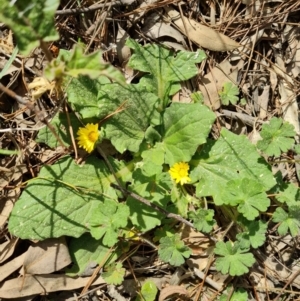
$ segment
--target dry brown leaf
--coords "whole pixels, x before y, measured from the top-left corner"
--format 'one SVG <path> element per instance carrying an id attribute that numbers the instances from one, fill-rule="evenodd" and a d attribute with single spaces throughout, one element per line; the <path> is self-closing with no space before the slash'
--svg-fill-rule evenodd
<path id="1" fill-rule="evenodd" d="M 23 253 L 23 254 L 17 257 L 12 260 L 1 266 L 0 267 L 0 282 L 2 281 L 13 273 L 17 270 L 22 267 L 26 253 Z"/>
<path id="2" fill-rule="evenodd" d="M 290 62 L 287 66 L 287 71 L 288 73 L 293 75 L 294 79 L 295 78 L 300 74 L 300 41 L 297 41 L 296 49 L 293 57 L 291 63 Z"/>
<path id="3" fill-rule="evenodd" d="M 160 16 L 156 13 L 152 13 L 154 14 L 149 15 L 145 21 L 144 28 L 143 26 L 142 31 L 145 35 L 150 37 L 154 39 L 166 36 L 170 37 L 180 43 L 185 44 L 185 40 L 183 36 L 178 30 L 173 27 L 172 27 L 170 23 L 166 23 L 160 20 Z"/>
<path id="4" fill-rule="evenodd" d="M 188 38 L 201 47 L 214 51 L 230 51 L 240 46 L 239 44 L 230 38 L 216 31 L 193 20 L 180 15 L 177 11 L 170 8 L 166 7 L 166 12 L 167 10 L 168 15 L 179 29 L 182 32 L 187 35 Z M 186 30 L 188 31 L 186 34 Z"/>
<path id="5" fill-rule="evenodd" d="M 161 301 L 165 300 L 170 296 L 174 294 L 184 295 L 186 296 L 188 295 L 188 291 L 182 286 L 169 286 L 167 287 L 162 289 L 159 296 L 159 301 Z"/>
<path id="6" fill-rule="evenodd" d="M 181 231 L 181 239 L 185 241 L 186 245 L 192 250 L 192 255 L 196 256 L 200 255 L 203 256 L 207 256 L 211 253 L 210 249 L 212 245 L 211 241 L 204 235 L 201 232 L 197 231 L 186 225 L 184 225 L 182 230 Z"/>
<path id="7" fill-rule="evenodd" d="M 259 291 L 260 295 L 260 299 L 258 300 L 265 300 L 266 298 L 266 291 L 267 291 L 274 288 L 274 283 L 265 276 L 260 273 L 256 272 L 251 272 L 250 277 L 250 278 L 252 282 L 255 286 L 258 293 Z"/>
<path id="8" fill-rule="evenodd" d="M 224 83 L 232 81 L 234 85 L 236 84 L 238 72 L 238 69 L 232 70 L 232 66 L 228 60 L 225 60 L 217 66 L 212 69 L 210 73 L 209 73 L 204 76 L 200 76 L 200 85 L 199 87 L 204 97 L 204 103 L 208 106 L 213 110 L 217 110 L 221 105 L 220 97 L 218 93 L 223 87 Z"/>
<path id="9" fill-rule="evenodd" d="M 74 290 L 85 286 L 88 280 L 88 278 L 81 277 L 77 278 L 73 278 L 62 275 L 49 274 L 47 275 L 27 275 L 24 277 L 17 278 L 6 281 L 0 288 L 0 298 L 18 298 L 28 296 L 43 294 L 64 290 Z M 106 282 L 100 277 L 93 282 L 93 286 L 94 285 L 104 284 Z"/>
<path id="10" fill-rule="evenodd" d="M 15 249 L 16 244 L 18 240 L 17 238 L 13 238 L 10 240 L 5 242 L 0 245 L 0 263 L 1 263 L 9 258 L 13 253 Z"/>
<path id="11" fill-rule="evenodd" d="M 56 239 L 48 239 L 37 243 L 29 247 L 26 257 L 24 261 L 24 269 L 26 274 L 46 274 L 54 272 L 60 270 L 70 264 L 71 260 L 64 237 Z"/>
<path id="12" fill-rule="evenodd" d="M 284 120 L 287 121 L 293 125 L 298 136 L 300 134 L 300 130 L 298 116 L 298 110 L 297 97 L 295 92 L 292 87 L 294 86 L 294 80 L 287 74 L 285 69 L 285 65 L 281 57 L 277 54 L 275 58 L 277 63 L 272 65 L 273 70 L 280 76 L 278 83 L 278 88 L 280 96 L 279 100 L 282 105 L 283 117 Z"/>

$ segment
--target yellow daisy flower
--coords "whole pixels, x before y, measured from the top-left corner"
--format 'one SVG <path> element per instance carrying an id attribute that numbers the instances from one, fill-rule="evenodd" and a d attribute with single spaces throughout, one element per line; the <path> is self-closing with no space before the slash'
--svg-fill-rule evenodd
<path id="1" fill-rule="evenodd" d="M 191 181 L 190 177 L 189 179 L 189 174 L 188 172 L 189 168 L 189 164 L 184 162 L 178 162 L 180 163 L 175 163 L 173 167 L 171 168 L 170 168 L 169 172 L 172 178 L 178 183 L 180 182 L 181 185 L 186 184 L 186 183 Z"/>
<path id="2" fill-rule="evenodd" d="M 91 153 L 93 151 L 95 144 L 99 137 L 98 126 L 98 124 L 95 124 L 89 123 L 84 127 L 80 127 L 77 133 L 78 137 L 76 139 L 78 140 L 78 144 L 81 148 L 85 149 L 88 153 Z"/>

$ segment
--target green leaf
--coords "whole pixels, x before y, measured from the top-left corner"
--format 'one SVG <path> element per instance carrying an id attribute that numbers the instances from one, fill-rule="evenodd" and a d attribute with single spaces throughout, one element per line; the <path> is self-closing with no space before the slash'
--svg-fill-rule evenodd
<path id="1" fill-rule="evenodd" d="M 165 160 L 171 167 L 177 162 L 189 162 L 199 145 L 204 144 L 211 129 L 211 127 L 215 119 L 215 114 L 206 107 L 200 104 L 173 103 L 170 107 L 166 109 L 163 117 L 164 129 L 163 145 L 166 153 Z"/>
<path id="2" fill-rule="evenodd" d="M 80 126 L 82 126 L 78 119 L 74 113 L 68 113 L 68 117 L 65 112 L 60 112 L 54 117 L 50 123 L 54 128 L 56 133 L 60 138 L 66 146 L 72 145 L 71 137 L 69 131 L 69 126 L 72 126 L 73 131 L 73 135 L 76 136 L 77 131 Z M 37 137 L 36 142 L 41 143 L 46 143 L 49 147 L 54 148 L 58 147 L 60 145 L 56 137 L 53 133 L 48 126 L 46 126 L 40 130 Z M 69 116 L 69 122 L 68 120 Z M 70 125 L 69 123 L 70 120 Z"/>
<path id="3" fill-rule="evenodd" d="M 157 144 L 153 148 L 143 151 L 141 155 L 143 159 L 142 165 L 141 167 L 142 173 L 146 176 L 150 177 L 161 173 L 162 171 L 162 166 L 164 162 L 164 152 L 161 145 Z"/>
<path id="4" fill-rule="evenodd" d="M 146 131 L 145 134 L 145 138 L 146 142 L 153 146 L 155 143 L 156 142 L 161 140 L 161 136 L 159 132 L 152 126 L 149 126 Z"/>
<path id="5" fill-rule="evenodd" d="M 280 156 L 281 152 L 285 152 L 292 148 L 295 142 L 293 138 L 295 134 L 294 126 L 287 122 L 285 122 L 280 118 L 273 117 L 268 124 L 264 124 L 260 134 L 263 139 L 258 141 L 257 146 L 261 151 L 270 156 L 276 156 L 276 157 Z"/>
<path id="6" fill-rule="evenodd" d="M 199 209 L 195 212 L 189 212 L 188 216 L 189 216 L 190 219 L 193 220 L 194 225 L 198 231 L 206 233 L 209 233 L 212 229 L 214 225 L 216 222 L 213 218 L 214 214 L 214 210 L 210 209 Z"/>
<path id="7" fill-rule="evenodd" d="M 244 97 L 240 99 L 240 104 L 241 106 L 245 106 L 247 103 L 246 97 L 245 99 Z"/>
<path id="8" fill-rule="evenodd" d="M 294 151 L 297 152 L 295 153 L 299 155 L 300 153 L 300 144 L 296 144 L 298 145 L 294 145 Z"/>
<path id="9" fill-rule="evenodd" d="M 221 99 L 222 104 L 227 105 L 229 105 L 229 102 L 233 103 L 231 104 L 235 104 L 238 102 L 239 98 L 238 99 L 239 91 L 238 87 L 231 82 L 226 82 L 228 83 L 224 83 L 222 91 L 219 91 L 219 95 Z"/>
<path id="10" fill-rule="evenodd" d="M 117 264 L 114 263 L 110 265 L 106 268 L 106 271 L 102 273 L 102 276 L 106 283 L 115 285 L 119 285 L 123 282 L 126 270 L 123 267 L 122 269 L 122 265 L 119 261 Z"/>
<path id="11" fill-rule="evenodd" d="M 222 128 L 220 138 L 216 141 L 209 140 L 195 156 L 189 165 L 196 167 L 191 170 L 190 176 L 192 181 L 199 180 L 196 190 L 197 196 L 213 196 L 216 205 L 222 205 L 224 202 L 221 196 L 221 192 L 224 188 L 228 181 L 245 177 L 256 181 L 263 185 L 265 191 L 267 191 L 273 187 L 276 183 L 271 171 L 270 167 L 258 153 L 255 148 L 244 135 L 236 135 Z"/>
<path id="12" fill-rule="evenodd" d="M 61 1 L 58 0 L 31 0 L 29 4 L 28 1 L 1 1 L 1 6 L 0 17 L 1 21 L 7 24 L 13 31 L 16 38 L 19 49 L 22 54 L 27 55 L 32 50 L 39 45 L 41 40 L 48 42 L 58 40 L 59 36 L 55 29 L 55 20 L 54 18 L 56 10 Z"/>
<path id="13" fill-rule="evenodd" d="M 15 47 L 14 47 L 13 51 L 10 56 L 10 57 L 5 63 L 0 72 L 0 80 L 11 71 L 8 70 L 10 69 L 18 54 L 19 50 L 17 46 Z M 1 11 L 0 13 L 1 15 Z"/>
<path id="14" fill-rule="evenodd" d="M 23 239 L 36 239 L 40 240 L 52 237 L 59 237 L 65 235 L 77 237 L 88 231 L 90 222 L 91 214 L 104 199 L 117 199 L 116 191 L 109 185 L 116 180 L 110 173 L 104 162 L 92 156 L 89 157 L 84 165 L 77 165 L 72 158 L 68 157 L 62 159 L 52 166 L 46 166 L 41 169 L 39 177 L 31 180 L 22 193 L 11 214 L 9 221 L 9 229 L 12 234 Z M 132 167 L 131 163 L 126 166 L 122 162 L 110 160 L 113 168 L 118 171 L 117 175 L 124 181 L 130 180 Z"/>
<path id="15" fill-rule="evenodd" d="M 286 203 L 289 206 L 294 204 L 300 201 L 300 192 L 298 187 L 296 187 L 296 185 L 292 183 L 285 183 L 283 182 L 279 185 L 275 187 L 277 188 L 271 191 L 272 194 L 276 194 L 276 196 L 275 196 L 278 201 L 282 203 Z"/>
<path id="16" fill-rule="evenodd" d="M 158 251 L 158 254 L 161 260 L 175 266 L 179 266 L 183 264 L 186 260 L 183 258 L 187 258 L 191 255 L 191 251 L 184 243 L 180 238 L 181 237 L 177 234 L 173 235 L 175 236 L 168 237 L 164 237 L 160 239 L 160 247 Z"/>
<path id="17" fill-rule="evenodd" d="M 267 224 L 265 222 L 258 220 L 260 221 L 248 221 L 248 220 L 244 218 L 240 219 L 240 220 L 244 229 L 245 230 L 241 233 L 237 234 L 236 238 L 237 238 L 241 247 L 241 248 L 245 249 L 250 248 L 251 245 L 253 248 L 257 248 L 263 245 L 266 239 Z"/>
<path id="18" fill-rule="evenodd" d="M 3 155 L 10 155 L 19 154 L 20 152 L 16 150 L 12 150 L 0 149 L 0 154 Z"/>
<path id="19" fill-rule="evenodd" d="M 99 92 L 99 104 L 110 105 L 110 113 L 114 112 L 120 105 L 125 105 L 125 109 L 107 120 L 104 126 L 106 138 L 110 139 L 112 143 L 118 151 L 122 153 L 126 150 L 129 150 L 133 152 L 137 152 L 141 143 L 144 139 L 145 133 L 152 122 L 152 120 L 157 120 L 159 115 L 156 109 L 156 105 L 158 102 L 158 98 L 153 94 L 148 92 L 140 85 L 132 85 L 125 87 L 115 84 L 110 85 L 105 85 Z"/>
<path id="20" fill-rule="evenodd" d="M 167 210 L 176 214 L 178 214 L 184 218 L 186 218 L 188 213 L 188 210 L 190 202 L 189 196 L 185 193 L 183 191 L 178 185 L 174 184 L 171 191 L 171 198 L 173 205 L 169 205 L 167 209 Z"/>
<path id="21" fill-rule="evenodd" d="M 139 169 L 133 172 L 133 178 L 135 183 L 130 186 L 130 190 L 141 196 L 147 200 L 165 209 L 167 204 L 170 200 L 169 192 L 168 191 L 172 185 L 169 175 L 165 173 L 151 177 L 145 177 L 142 173 Z M 152 208 L 142 203 L 131 197 L 128 197 L 126 203 L 130 209 L 130 219 L 135 228 L 143 232 L 148 231 L 160 225 L 164 215 L 158 212 Z"/>
<path id="22" fill-rule="evenodd" d="M 300 207 L 297 203 L 297 205 L 293 205 L 288 207 L 288 213 L 281 208 L 281 207 L 277 208 L 275 212 L 273 214 L 273 222 L 277 223 L 281 223 L 280 224 L 278 228 L 278 233 L 283 236 L 287 234 L 289 230 L 293 238 L 300 234 L 299 233 L 300 225 Z"/>
<path id="23" fill-rule="evenodd" d="M 66 91 L 68 96 L 68 101 L 76 112 L 81 115 L 82 118 L 86 123 L 91 122 L 95 122 L 99 121 L 107 115 L 105 114 L 111 113 L 110 108 L 107 108 L 106 104 L 98 100 L 98 92 L 102 89 L 105 84 L 109 83 L 109 80 L 105 77 L 100 77 L 97 79 L 91 79 L 87 76 L 81 76 L 81 75 L 77 78 L 73 78 L 66 87 Z"/>
<path id="24" fill-rule="evenodd" d="M 228 285 L 226 290 L 227 292 L 222 294 L 220 297 L 220 301 L 248 301 L 248 295 L 246 290 L 242 288 L 236 288 L 232 295 L 231 296 L 229 300 L 228 298 L 228 294 L 231 289 L 232 285 Z"/>
<path id="25" fill-rule="evenodd" d="M 241 249 L 239 244 L 236 242 L 233 244 L 229 241 L 225 243 L 223 242 L 218 242 L 214 251 L 216 255 L 223 256 L 216 259 L 216 269 L 223 274 L 228 274 L 232 276 L 240 276 L 246 273 L 250 270 L 248 268 L 252 266 L 256 261 L 254 257 L 251 253 L 245 253 L 249 250 L 245 249 Z"/>
<path id="26" fill-rule="evenodd" d="M 92 79 L 96 79 L 100 76 L 105 76 L 112 80 L 122 84 L 126 82 L 121 72 L 110 64 L 103 61 L 102 55 L 102 51 L 97 51 L 91 54 L 85 55 L 81 46 L 77 44 L 71 52 L 71 56 L 66 63 L 66 74 L 72 77 L 76 78 L 80 75 L 87 75 Z"/>
<path id="27" fill-rule="evenodd" d="M 204 104 L 204 97 L 202 93 L 203 92 L 198 91 L 193 93 L 190 96 L 193 102 L 196 103 Z"/>
<path id="28" fill-rule="evenodd" d="M 110 247 L 118 242 L 118 229 L 123 228 L 127 225 L 129 214 L 129 208 L 124 204 L 119 204 L 114 201 L 107 199 L 96 207 L 93 212 L 90 219 L 90 226 L 91 234 L 95 239 L 99 239 L 103 237 L 103 244 Z"/>
<path id="29" fill-rule="evenodd" d="M 242 178 L 228 181 L 221 194 L 221 198 L 225 204 L 233 206 L 238 206 L 237 209 L 243 216 L 249 220 L 253 220 L 259 215 L 259 211 L 266 212 L 270 204 L 270 201 L 264 191 L 263 185 L 259 183 L 255 180 L 247 178 Z"/>
<path id="30" fill-rule="evenodd" d="M 154 282 L 150 280 L 147 280 L 142 286 L 140 294 L 136 299 L 135 301 L 154 301 L 156 297 L 158 291 L 156 286 Z"/>
<path id="31" fill-rule="evenodd" d="M 172 220 L 168 219 L 166 220 L 165 220 L 162 227 L 156 228 L 154 233 L 155 235 L 153 239 L 154 242 L 156 242 L 160 240 L 162 238 L 166 236 L 170 237 L 174 235 L 176 231 L 176 230 L 174 227 L 174 223 Z"/>
<path id="32" fill-rule="evenodd" d="M 183 51 L 179 51 L 176 55 L 170 50 L 153 43 L 147 45 L 143 47 L 134 40 L 129 38 L 125 44 L 135 51 L 133 55 L 132 55 L 128 64 L 132 69 L 150 73 L 146 78 L 148 78 L 148 85 L 151 81 L 152 88 L 151 92 L 155 93 L 163 102 L 161 109 L 162 109 L 168 105 L 170 92 L 172 89 L 174 94 L 177 89 L 172 88 L 172 83 L 176 83 L 190 79 L 198 73 L 198 68 L 194 65 L 203 61 L 206 57 L 204 51 L 200 50 L 194 53 Z"/>
<path id="33" fill-rule="evenodd" d="M 89 272 L 89 269 L 97 267 L 95 265 L 102 263 L 103 265 L 105 260 L 109 257 L 109 261 L 111 262 L 116 260 L 118 256 L 116 252 L 109 256 L 111 251 L 109 247 L 104 246 L 102 242 L 91 237 L 90 233 L 86 233 L 78 238 L 72 238 L 68 246 L 71 258 L 72 258 L 73 264 L 71 268 L 67 270 L 67 275 L 74 276 L 78 275 L 82 277 L 85 272 Z"/>

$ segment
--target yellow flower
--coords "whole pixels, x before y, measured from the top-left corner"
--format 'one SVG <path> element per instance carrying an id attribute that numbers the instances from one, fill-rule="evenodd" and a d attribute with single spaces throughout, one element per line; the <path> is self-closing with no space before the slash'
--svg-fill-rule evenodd
<path id="1" fill-rule="evenodd" d="M 78 144 L 80 147 L 85 149 L 89 153 L 93 151 L 94 147 L 95 144 L 99 137 L 98 126 L 98 124 L 95 124 L 89 123 L 84 127 L 80 127 L 77 133 L 78 137 L 76 139 L 78 140 Z"/>
<path id="2" fill-rule="evenodd" d="M 171 168 L 170 168 L 169 172 L 171 176 L 176 182 L 177 183 L 181 182 L 179 183 L 182 185 L 186 183 L 191 181 L 190 177 L 189 179 L 189 174 L 188 172 L 189 168 L 189 164 L 184 162 L 178 162 L 180 163 L 175 163 L 173 167 Z"/>

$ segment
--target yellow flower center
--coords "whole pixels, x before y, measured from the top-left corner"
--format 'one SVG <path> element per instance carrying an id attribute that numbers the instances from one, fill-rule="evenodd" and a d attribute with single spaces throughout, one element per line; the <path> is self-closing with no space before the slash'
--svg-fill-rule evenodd
<path id="1" fill-rule="evenodd" d="M 180 177 L 184 177 L 188 174 L 187 173 L 186 169 L 182 169 L 182 167 L 179 171 L 179 175 Z"/>
<path id="2" fill-rule="evenodd" d="M 89 133 L 88 136 L 88 137 L 91 142 L 93 142 L 97 141 L 98 137 L 98 133 L 94 131 L 93 131 Z"/>

